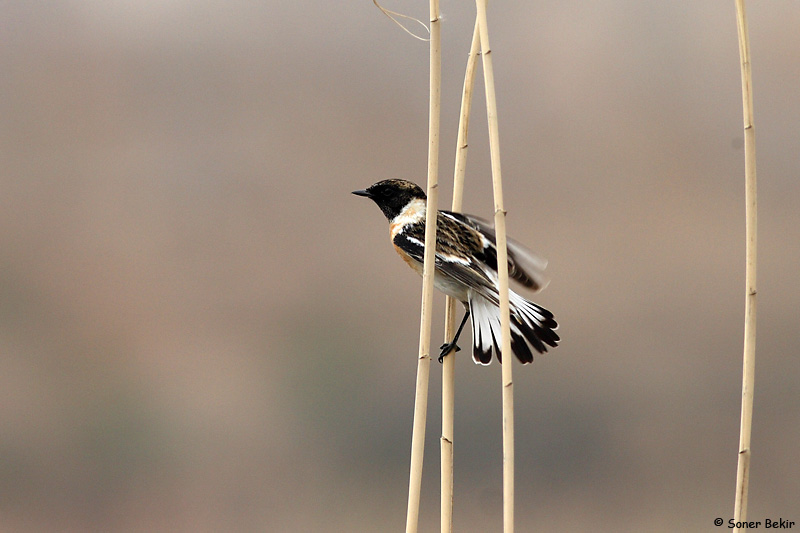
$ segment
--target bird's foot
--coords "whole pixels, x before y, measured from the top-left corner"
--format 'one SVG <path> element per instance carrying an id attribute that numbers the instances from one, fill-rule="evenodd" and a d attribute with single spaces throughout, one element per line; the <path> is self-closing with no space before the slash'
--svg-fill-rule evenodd
<path id="1" fill-rule="evenodd" d="M 449 343 L 445 343 L 440 347 L 441 351 L 438 359 L 439 363 L 443 363 L 444 357 L 448 355 L 452 351 L 457 352 L 461 350 L 459 346 L 454 342 Z"/>

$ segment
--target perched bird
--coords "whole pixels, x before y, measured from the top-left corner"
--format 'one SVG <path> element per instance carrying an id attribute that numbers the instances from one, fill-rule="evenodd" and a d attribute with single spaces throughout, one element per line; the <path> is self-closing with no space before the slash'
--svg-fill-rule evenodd
<path id="1" fill-rule="evenodd" d="M 462 302 L 467 311 L 452 341 L 441 346 L 440 361 L 453 350 L 459 350 L 456 343 L 467 320 L 471 316 L 473 340 L 473 360 L 479 364 L 487 365 L 491 362 L 493 349 L 500 361 L 501 328 L 500 323 L 496 238 L 493 227 L 486 221 L 473 216 L 440 210 L 437 215 L 437 227 L 434 284 L 437 289 Z M 390 223 L 390 237 L 397 253 L 421 276 L 423 269 L 425 236 L 426 194 L 418 185 L 405 180 L 387 179 L 376 183 L 364 190 L 353 191 L 353 194 L 373 199 Z M 509 290 L 511 346 L 516 357 L 524 364 L 533 362 L 533 350 L 545 354 L 547 346 L 556 347 L 560 339 L 554 330 L 559 326 L 550 311 Z M 508 239 L 508 276 L 527 288 L 538 291 L 546 287 L 547 281 L 543 273 L 546 263 L 516 241 Z"/>

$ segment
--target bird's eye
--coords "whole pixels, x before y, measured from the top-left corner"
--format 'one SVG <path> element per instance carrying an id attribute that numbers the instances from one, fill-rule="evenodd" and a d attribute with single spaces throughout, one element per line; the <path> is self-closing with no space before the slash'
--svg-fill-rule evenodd
<path id="1" fill-rule="evenodd" d="M 392 194 L 390 190 L 386 189 L 385 189 L 381 191 L 381 195 L 387 198 L 391 196 Z"/>

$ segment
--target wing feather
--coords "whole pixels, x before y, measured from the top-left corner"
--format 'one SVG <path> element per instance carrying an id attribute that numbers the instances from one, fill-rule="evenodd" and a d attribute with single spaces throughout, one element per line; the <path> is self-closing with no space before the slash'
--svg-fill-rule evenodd
<path id="1" fill-rule="evenodd" d="M 548 262 L 514 239 L 508 236 L 507 241 L 509 276 L 524 286 L 536 292 L 545 288 L 550 281 L 544 273 Z M 446 211 L 442 211 L 441 214 L 462 224 L 472 227 L 485 237 L 490 245 L 485 251 L 487 258 L 487 263 L 495 269 L 497 265 L 496 252 L 496 234 L 493 226 L 487 221 L 479 217 Z"/>
<path id="2" fill-rule="evenodd" d="M 435 267 L 438 272 L 463 284 L 493 303 L 499 306 L 499 296 L 495 282 L 486 271 L 486 266 L 477 260 L 475 256 L 482 253 L 483 246 L 480 234 L 474 228 L 441 216 L 440 212 L 437 228 L 437 249 L 435 257 Z M 393 244 L 420 263 L 424 262 L 424 223 L 409 224 L 393 238 Z"/>

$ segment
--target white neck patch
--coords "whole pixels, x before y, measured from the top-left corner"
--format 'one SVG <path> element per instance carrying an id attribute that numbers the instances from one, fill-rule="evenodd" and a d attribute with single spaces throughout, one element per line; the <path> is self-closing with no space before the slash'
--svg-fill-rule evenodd
<path id="1" fill-rule="evenodd" d="M 392 237 L 402 232 L 406 225 L 424 221 L 426 216 L 426 200 L 417 198 L 409 202 L 403 210 L 391 221 L 390 226 Z"/>

